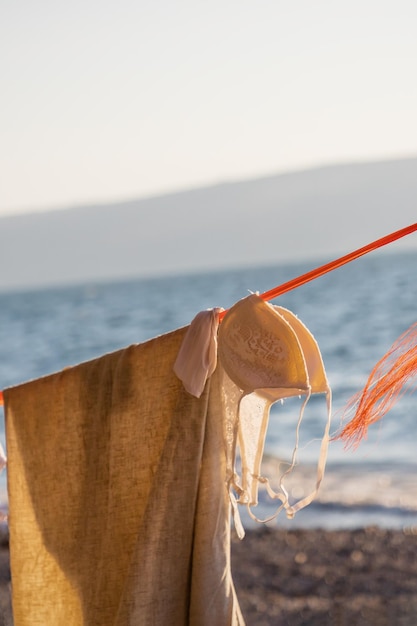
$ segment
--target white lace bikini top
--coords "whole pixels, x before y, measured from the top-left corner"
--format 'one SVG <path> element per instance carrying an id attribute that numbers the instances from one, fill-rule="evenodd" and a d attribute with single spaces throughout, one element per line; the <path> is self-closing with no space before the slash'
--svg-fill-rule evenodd
<path id="1" fill-rule="evenodd" d="M 290 310 L 269 304 L 254 294 L 238 302 L 227 312 L 216 333 L 220 308 L 199 314 L 192 323 L 174 368 L 189 392 L 199 396 L 207 378 L 216 366 L 221 369 L 223 413 L 225 417 L 225 442 L 227 454 L 227 481 L 234 514 L 235 524 L 239 537 L 244 535 L 237 504 L 245 504 L 252 518 L 264 522 L 275 518 L 283 508 L 288 517 L 293 517 L 296 512 L 310 503 L 316 495 L 324 474 L 328 446 L 331 410 L 331 393 L 317 341 L 303 323 Z M 311 394 L 326 393 L 327 412 L 317 466 L 315 487 L 310 494 L 295 502 L 291 502 L 284 482 L 297 464 L 298 434 L 305 407 Z M 304 396 L 296 426 L 296 439 L 291 461 L 278 480 L 278 488 L 273 489 L 268 479 L 261 475 L 261 465 L 271 405 L 279 400 L 294 396 Z M 264 485 L 270 497 L 281 502 L 276 512 L 265 520 L 258 519 L 251 510 L 258 502 L 258 486 Z M 190 367 L 187 363 L 191 363 L 191 384 L 182 377 Z M 209 341 L 202 327 L 206 327 L 211 337 Z M 195 384 L 197 370 L 201 372 Z M 204 346 L 203 352 L 197 345 Z"/>

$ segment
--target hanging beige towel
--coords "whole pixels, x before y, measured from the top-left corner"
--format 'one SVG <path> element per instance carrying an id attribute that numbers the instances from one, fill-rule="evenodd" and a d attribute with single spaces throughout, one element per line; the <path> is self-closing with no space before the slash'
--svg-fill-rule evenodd
<path id="1" fill-rule="evenodd" d="M 224 422 L 221 412 L 219 373 L 216 369 L 199 400 L 187 393 L 172 371 L 185 331 L 180 330 L 5 391 L 11 560 L 15 626 L 237 626 L 243 624 L 230 573 L 229 501 L 225 479 Z"/>

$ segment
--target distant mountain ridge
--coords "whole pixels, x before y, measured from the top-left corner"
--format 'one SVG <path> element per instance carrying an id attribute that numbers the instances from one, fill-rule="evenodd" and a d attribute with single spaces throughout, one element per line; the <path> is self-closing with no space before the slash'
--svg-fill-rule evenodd
<path id="1" fill-rule="evenodd" d="M 0 218 L 0 290 L 190 272 L 319 258 L 330 259 L 417 221 L 417 158 L 328 166 L 243 181 L 225 183 L 158 196 L 117 203 L 72 208 Z M 412 235 L 394 246 L 417 249 L 417 236 Z"/>

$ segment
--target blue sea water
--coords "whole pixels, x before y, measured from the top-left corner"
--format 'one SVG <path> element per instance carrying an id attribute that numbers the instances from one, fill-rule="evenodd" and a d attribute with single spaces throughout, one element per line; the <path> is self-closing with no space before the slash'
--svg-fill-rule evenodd
<path id="1" fill-rule="evenodd" d="M 215 306 L 227 308 L 250 292 L 265 291 L 311 269 L 311 264 L 295 264 L 162 278 L 144 279 L 0 294 L 0 388 L 6 388 L 153 337 L 189 323 L 198 311 Z M 417 252 L 394 254 L 386 252 L 367 256 L 282 296 L 273 302 L 294 311 L 313 333 L 320 347 L 333 394 L 333 434 L 339 429 L 341 411 L 351 396 L 362 388 L 372 368 L 401 333 L 417 320 Z M 326 474 L 316 501 L 290 521 L 280 514 L 276 523 L 280 526 L 302 527 L 351 528 L 372 524 L 392 528 L 417 527 L 417 394 L 408 393 L 404 396 L 381 422 L 371 428 L 368 438 L 355 450 L 346 450 L 339 441 L 330 444 Z M 317 460 L 319 441 L 326 415 L 325 398 L 317 396 L 310 401 L 303 420 L 299 462 L 291 488 L 295 495 L 302 496 L 309 483 L 314 483 L 314 465 Z M 273 475 L 279 462 L 290 457 L 294 443 L 294 432 L 299 410 L 299 399 L 293 399 L 274 405 L 271 413 L 265 453 L 264 473 Z M 261 493 L 258 515 L 269 515 L 274 508 Z M 0 485 L 0 499 L 7 508 L 6 478 L 3 473 Z M 4 442 L 4 428 L 2 424 L 0 435 Z"/>

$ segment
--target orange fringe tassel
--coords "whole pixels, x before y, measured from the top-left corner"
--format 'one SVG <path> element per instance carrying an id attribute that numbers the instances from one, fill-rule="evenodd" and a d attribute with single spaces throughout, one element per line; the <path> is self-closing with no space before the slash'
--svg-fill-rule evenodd
<path id="1" fill-rule="evenodd" d="M 392 407 L 398 399 L 408 391 L 414 390 L 415 386 L 409 384 L 411 380 L 417 373 L 417 323 L 415 323 L 394 342 L 390 349 L 374 367 L 362 392 L 355 395 L 348 403 L 344 412 L 344 416 L 357 406 L 355 415 L 336 438 L 345 440 L 347 447 L 352 446 L 356 447 L 367 434 L 368 427 L 383 417 Z"/>

